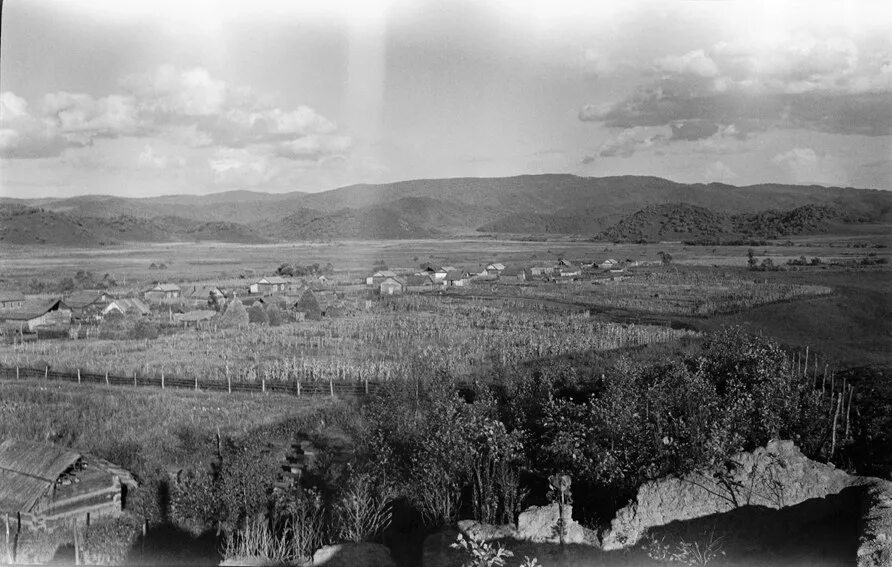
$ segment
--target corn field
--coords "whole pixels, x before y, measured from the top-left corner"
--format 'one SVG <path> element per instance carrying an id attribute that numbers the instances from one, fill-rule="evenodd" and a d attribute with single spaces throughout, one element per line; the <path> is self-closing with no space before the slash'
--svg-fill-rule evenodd
<path id="1" fill-rule="evenodd" d="M 576 352 L 609 350 L 677 340 L 697 333 L 660 326 L 607 323 L 590 318 L 588 314 L 542 309 L 527 302 L 468 301 L 434 297 L 407 296 L 380 302 L 374 311 L 347 317 L 295 323 L 276 327 L 254 325 L 238 330 L 188 330 L 150 340 L 47 340 L 0 347 L 0 365 L 42 368 L 48 364 L 52 369 L 129 375 L 152 376 L 163 373 L 188 379 L 256 382 L 265 381 L 385 381 L 400 377 L 421 378 L 441 374 L 459 377 L 497 365 L 511 365 L 532 359 L 560 356 Z"/>

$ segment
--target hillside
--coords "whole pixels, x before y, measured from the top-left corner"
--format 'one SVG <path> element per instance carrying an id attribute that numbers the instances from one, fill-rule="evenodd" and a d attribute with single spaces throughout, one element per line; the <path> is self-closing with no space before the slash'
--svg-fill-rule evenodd
<path id="1" fill-rule="evenodd" d="M 844 214 L 836 208 L 825 206 L 807 205 L 788 210 L 773 210 L 732 215 L 682 203 L 646 207 L 624 218 L 599 234 L 597 238 L 603 240 L 627 242 L 684 241 L 706 241 L 711 242 L 753 239 L 772 239 L 805 234 L 823 234 L 840 228 Z"/>
<path id="2" fill-rule="evenodd" d="M 569 175 L 527 175 L 503 178 L 423 179 L 376 185 L 355 185 L 319 193 L 271 194 L 241 190 L 201 196 L 177 195 L 148 198 L 129 198 L 89 195 L 64 199 L 4 200 L 1 206 L 39 209 L 62 224 L 49 228 L 43 223 L 21 226 L 30 233 L 12 235 L 21 218 L 5 228 L 6 242 L 55 243 L 90 246 L 102 243 L 208 239 L 236 242 L 258 242 L 282 240 L 420 238 L 481 233 L 601 235 L 613 239 L 684 239 L 741 234 L 772 236 L 826 231 L 845 222 L 892 222 L 892 191 L 771 184 L 737 187 L 720 184 L 683 184 L 655 177 L 631 176 L 586 178 Z"/>

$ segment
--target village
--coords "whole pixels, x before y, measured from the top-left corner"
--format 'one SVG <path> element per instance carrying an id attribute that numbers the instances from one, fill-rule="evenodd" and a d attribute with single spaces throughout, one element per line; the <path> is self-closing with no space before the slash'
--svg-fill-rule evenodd
<path id="1" fill-rule="evenodd" d="M 0 333 L 10 342 L 55 338 L 75 339 L 96 336 L 103 324 L 124 318 L 150 320 L 169 328 L 213 328 L 225 312 L 227 305 L 236 300 L 247 309 L 250 323 L 276 324 L 341 316 L 366 308 L 377 298 L 413 294 L 459 293 L 476 287 L 493 291 L 495 285 L 530 286 L 538 282 L 551 283 L 588 281 L 594 284 L 621 280 L 627 268 L 648 264 L 640 261 L 618 261 L 612 258 L 597 262 L 574 262 L 563 259 L 529 266 L 509 265 L 499 262 L 462 267 L 425 264 L 416 269 L 380 266 L 362 280 L 351 274 L 340 274 L 331 269 L 301 276 L 293 275 L 289 264 L 284 264 L 273 274 L 233 285 L 204 281 L 155 281 L 141 289 L 128 288 L 82 289 L 61 296 L 27 295 L 19 291 L 0 291 Z"/>

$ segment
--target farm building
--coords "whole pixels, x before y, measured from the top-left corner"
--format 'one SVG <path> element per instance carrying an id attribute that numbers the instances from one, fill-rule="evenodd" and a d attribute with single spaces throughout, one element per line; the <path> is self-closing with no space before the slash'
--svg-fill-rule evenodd
<path id="1" fill-rule="evenodd" d="M 558 269 L 558 273 L 560 277 L 573 277 L 580 276 L 582 272 L 581 267 L 571 264 L 567 264 L 562 266 Z"/>
<path id="2" fill-rule="evenodd" d="M 543 276 L 553 274 L 556 269 L 552 266 L 537 266 L 530 268 L 530 274 L 533 276 Z"/>
<path id="3" fill-rule="evenodd" d="M 182 297 L 197 307 L 205 307 L 213 303 L 222 304 L 225 302 L 224 294 L 222 290 L 215 286 L 192 286 L 182 291 Z"/>
<path id="4" fill-rule="evenodd" d="M 0 320 L 10 326 L 17 327 L 19 331 L 33 331 L 40 327 L 71 324 L 71 311 L 61 299 L 57 299 L 31 305 L 26 304 L 21 310 L 0 312 Z"/>
<path id="5" fill-rule="evenodd" d="M 15 519 L 17 527 L 51 527 L 61 522 L 69 522 L 73 519 L 88 522 L 90 517 L 118 516 L 122 513 L 126 494 L 126 487 L 135 488 L 137 483 L 129 472 L 107 461 L 55 446 L 8 439 L 0 443 L 0 514 Z"/>
<path id="6" fill-rule="evenodd" d="M 470 275 L 464 271 L 454 269 L 448 273 L 445 279 L 446 285 L 453 287 L 462 287 L 467 286 L 470 282 Z"/>
<path id="7" fill-rule="evenodd" d="M 288 294 L 293 294 L 298 295 L 302 293 L 308 286 L 306 281 L 302 278 L 296 278 L 289 281 L 288 282 L 285 287 L 285 292 Z"/>
<path id="8" fill-rule="evenodd" d="M 11 309 L 19 309 L 23 307 L 25 303 L 25 297 L 23 293 L 19 291 L 2 291 L 0 294 L 0 310 Z"/>
<path id="9" fill-rule="evenodd" d="M 302 317 L 307 320 L 320 320 L 322 317 L 322 310 L 320 304 L 313 291 L 306 289 L 298 300 L 291 305 L 291 310 L 297 313 L 303 313 Z"/>
<path id="10" fill-rule="evenodd" d="M 444 280 L 448 272 L 444 268 L 437 266 L 432 265 L 428 265 L 423 268 L 422 273 L 425 273 L 429 275 L 435 280 Z"/>
<path id="11" fill-rule="evenodd" d="M 393 277 L 388 277 L 379 284 L 380 295 L 395 295 L 403 293 L 404 289 L 404 284 L 401 279 Z"/>
<path id="12" fill-rule="evenodd" d="M 73 318 L 81 320 L 98 319 L 102 311 L 114 297 L 103 291 L 95 291 L 85 290 L 72 294 L 64 299 L 66 305 L 71 309 Z"/>
<path id="13" fill-rule="evenodd" d="M 435 283 L 432 277 L 428 275 L 422 275 L 417 275 L 407 276 L 405 290 L 408 292 L 420 292 L 429 291 L 440 285 Z"/>
<path id="14" fill-rule="evenodd" d="M 486 266 L 486 270 L 491 274 L 495 272 L 502 272 L 507 268 L 504 264 L 496 262 L 497 263 L 492 263 Z"/>
<path id="15" fill-rule="evenodd" d="M 378 286 L 385 279 L 389 277 L 397 277 L 397 275 L 394 271 L 388 270 L 379 270 L 374 273 L 366 278 L 366 284 L 370 286 Z"/>
<path id="16" fill-rule="evenodd" d="M 181 289 L 175 284 L 159 283 L 152 288 L 144 292 L 144 298 L 148 301 L 154 303 L 161 303 L 167 301 L 175 300 L 180 297 Z"/>
<path id="17" fill-rule="evenodd" d="M 201 326 L 201 323 L 209 321 L 217 314 L 216 311 L 208 310 L 195 310 L 180 314 L 175 314 L 173 317 L 174 322 L 182 323 L 183 327 L 194 326 Z"/>
<path id="18" fill-rule="evenodd" d="M 527 272 L 525 269 L 518 267 L 511 267 L 502 270 L 499 277 L 500 281 L 513 282 L 522 282 L 527 280 Z"/>
<path id="19" fill-rule="evenodd" d="M 150 310 L 147 305 L 137 298 L 122 298 L 113 300 L 105 306 L 101 312 L 102 317 L 110 313 L 116 311 L 124 315 L 135 315 L 144 316 L 150 314 Z"/>
<path id="20" fill-rule="evenodd" d="M 272 276 L 262 278 L 256 282 L 251 284 L 249 288 L 249 293 L 254 294 L 271 294 L 285 291 L 288 281 L 280 276 Z"/>
<path id="21" fill-rule="evenodd" d="M 599 268 L 607 270 L 612 269 L 618 267 L 618 261 L 614 259 L 608 259 L 598 265 Z"/>

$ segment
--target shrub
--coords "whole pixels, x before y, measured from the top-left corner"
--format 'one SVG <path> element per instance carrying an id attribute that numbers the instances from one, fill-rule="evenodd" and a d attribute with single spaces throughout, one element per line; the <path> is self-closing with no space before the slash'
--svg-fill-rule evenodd
<path id="1" fill-rule="evenodd" d="M 365 474 L 358 474 L 352 476 L 346 488 L 335 506 L 336 522 L 341 540 L 356 542 L 372 541 L 380 535 L 390 524 L 392 516 L 391 499 L 391 492 L 388 487 L 379 485 L 369 476 Z"/>

